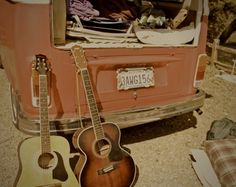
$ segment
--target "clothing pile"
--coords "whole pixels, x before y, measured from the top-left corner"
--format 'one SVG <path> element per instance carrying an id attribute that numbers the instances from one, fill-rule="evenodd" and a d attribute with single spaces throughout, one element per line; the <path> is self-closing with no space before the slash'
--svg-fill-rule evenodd
<path id="1" fill-rule="evenodd" d="M 187 12 L 180 14 L 178 8 L 176 10 L 177 16 L 172 18 L 177 23 L 173 28 L 169 15 L 173 16 L 172 8 L 170 12 L 156 1 L 154 0 L 121 0 L 117 1 L 111 0 L 67 0 L 67 36 L 79 38 L 89 42 L 98 42 L 133 43 L 160 44 L 174 45 L 187 43 L 192 41 L 194 36 L 194 25 L 189 22 L 186 27 L 183 27 L 174 34 L 172 29 L 176 29 L 181 22 L 186 18 Z M 179 6 L 175 3 L 177 7 L 185 4 L 179 4 Z"/>
<path id="2" fill-rule="evenodd" d="M 72 15 L 77 15 L 81 18 L 80 19 L 88 21 L 89 20 L 93 18 L 98 16 L 115 19 L 116 20 L 133 20 L 138 17 L 138 12 L 139 12 L 138 8 L 135 4 L 136 1 L 132 2 L 133 1 L 119 0 L 121 1 L 105 0 L 96 0 L 92 1 L 84 0 L 67 0 L 67 5 L 68 13 Z"/>
<path id="3" fill-rule="evenodd" d="M 136 19 L 140 19 L 140 24 L 146 27 L 150 26 L 151 28 L 155 28 L 161 26 L 163 26 L 166 21 L 166 15 L 163 10 L 160 9 L 157 2 L 148 1 L 134 0 L 121 0 L 117 1 L 111 0 L 67 0 L 67 4 L 68 14 L 73 15 L 77 15 L 80 19 L 84 21 L 88 21 L 97 17 L 110 18 L 108 19 L 123 21 L 132 21 Z"/>
<path id="4" fill-rule="evenodd" d="M 85 0 L 68 0 L 67 2 L 67 6 L 68 14 L 74 15 L 78 15 L 82 20 L 89 20 L 93 18 L 95 16 L 99 16 L 99 11 L 93 8 L 93 6 L 89 1 Z"/>

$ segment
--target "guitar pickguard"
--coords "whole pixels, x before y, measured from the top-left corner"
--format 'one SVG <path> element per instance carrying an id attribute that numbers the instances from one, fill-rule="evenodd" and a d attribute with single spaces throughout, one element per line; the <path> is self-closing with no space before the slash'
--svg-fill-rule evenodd
<path id="1" fill-rule="evenodd" d="M 62 181 L 66 181 L 68 179 L 68 175 L 66 171 L 62 156 L 57 152 L 53 152 L 56 154 L 58 162 L 56 166 L 53 170 L 53 179 L 56 179 Z"/>

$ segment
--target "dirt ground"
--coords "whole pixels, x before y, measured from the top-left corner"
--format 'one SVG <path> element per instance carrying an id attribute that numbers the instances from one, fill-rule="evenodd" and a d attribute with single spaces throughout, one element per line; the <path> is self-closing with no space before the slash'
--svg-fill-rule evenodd
<path id="1" fill-rule="evenodd" d="M 208 131 L 213 120 L 221 119 L 226 117 L 236 122 L 236 84 L 215 76 L 220 73 L 212 67 L 208 65 L 206 75 L 201 87 L 207 94 L 204 107 L 202 108 L 203 114 L 199 115 L 195 112 L 186 114 L 173 118 L 122 130 L 122 144 L 129 149 L 134 160 L 138 168 L 138 178 L 135 187 L 153 187 L 157 186 L 164 187 L 199 187 L 201 185 L 191 165 L 190 150 L 194 148 L 200 148 L 206 137 L 206 132 Z M 17 149 L 19 142 L 27 136 L 18 131 L 11 122 L 11 116 L 10 97 L 8 89 L 9 85 L 3 70 L 0 70 L 0 155 L 0 187 L 12 187 L 17 174 L 18 166 Z"/>

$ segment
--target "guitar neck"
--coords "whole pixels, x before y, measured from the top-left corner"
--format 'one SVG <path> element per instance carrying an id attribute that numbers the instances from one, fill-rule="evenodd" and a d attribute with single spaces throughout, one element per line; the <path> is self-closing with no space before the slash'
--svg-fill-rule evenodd
<path id="1" fill-rule="evenodd" d="M 91 117 L 93 126 L 94 126 L 94 132 L 97 140 L 105 138 L 104 137 L 104 132 L 101 123 L 100 117 L 99 115 L 97 106 L 95 97 L 93 91 L 90 79 L 89 73 L 87 68 L 85 68 L 81 70 L 82 79 L 84 84 L 86 95 L 87 102 L 88 104 Z"/>
<path id="2" fill-rule="evenodd" d="M 41 143 L 42 153 L 49 153 L 51 152 L 50 135 L 50 129 L 48 117 L 48 101 L 47 96 L 48 98 L 47 83 L 47 75 L 39 75 L 39 96 L 40 110 L 39 108 L 40 116 L 40 127 Z"/>

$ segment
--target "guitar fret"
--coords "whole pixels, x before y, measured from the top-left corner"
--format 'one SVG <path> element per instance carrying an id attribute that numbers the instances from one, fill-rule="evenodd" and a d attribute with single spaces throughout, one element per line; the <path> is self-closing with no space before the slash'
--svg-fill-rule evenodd
<path id="1" fill-rule="evenodd" d="M 104 132 L 102 127 L 101 124 L 100 116 L 99 116 L 97 107 L 96 102 L 92 88 L 90 79 L 88 70 L 86 69 L 84 69 L 80 72 L 82 72 L 82 77 L 85 89 L 87 100 L 91 115 L 92 121 L 94 127 L 94 131 L 97 139 L 101 139 L 104 138 Z"/>
<path id="2" fill-rule="evenodd" d="M 49 113 L 44 111 L 40 113 L 42 114 L 40 115 L 45 115 Z M 41 117 L 41 119 L 48 119 L 48 117 Z"/>
<path id="3" fill-rule="evenodd" d="M 99 123 L 100 121 L 100 117 L 96 115 L 96 117 L 95 115 L 93 119 L 94 121 Z"/>
<path id="4" fill-rule="evenodd" d="M 103 135 L 101 134 L 103 133 L 102 129 L 95 129 L 97 130 L 97 134 Z"/>
<path id="5" fill-rule="evenodd" d="M 93 98 L 89 98 L 88 100 L 91 104 L 93 102 L 94 103 L 95 102 Z"/>
<path id="6" fill-rule="evenodd" d="M 40 94 L 39 92 L 40 102 L 40 125 L 41 141 L 41 145 L 42 153 L 46 153 L 51 152 L 50 137 L 50 131 L 48 117 L 48 103 L 47 96 L 48 98 L 47 83 L 47 76 L 45 75 L 40 75 L 39 84 L 39 88 Z"/>
<path id="7" fill-rule="evenodd" d="M 93 116 L 96 116 L 97 114 L 97 109 L 95 108 L 91 108 L 91 112 Z"/>

